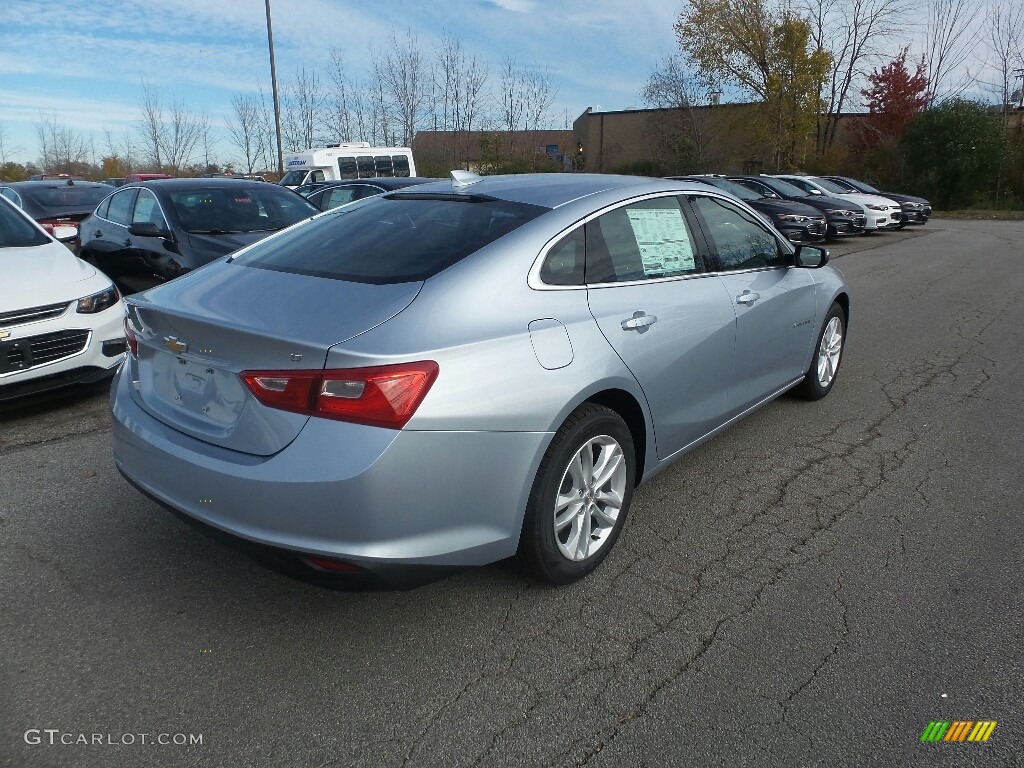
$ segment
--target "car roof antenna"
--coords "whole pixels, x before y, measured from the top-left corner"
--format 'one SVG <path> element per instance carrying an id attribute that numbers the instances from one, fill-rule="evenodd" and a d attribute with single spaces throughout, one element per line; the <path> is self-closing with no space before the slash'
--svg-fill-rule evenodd
<path id="1" fill-rule="evenodd" d="M 482 181 L 482 177 L 469 171 L 459 170 L 452 170 L 450 173 L 452 180 L 452 185 L 454 191 L 462 188 Z"/>

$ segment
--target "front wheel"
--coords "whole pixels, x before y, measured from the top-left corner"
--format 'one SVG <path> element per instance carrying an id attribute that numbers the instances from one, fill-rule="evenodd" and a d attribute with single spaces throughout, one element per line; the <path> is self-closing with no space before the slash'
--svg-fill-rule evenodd
<path id="1" fill-rule="evenodd" d="M 596 568 L 607 555 L 622 529 L 632 498 L 635 474 L 635 451 L 631 433 L 620 416 L 608 408 L 588 403 L 575 410 L 559 429 L 541 462 L 525 513 L 518 557 L 535 576 L 554 584 L 567 584 L 584 577 Z"/>
<path id="2" fill-rule="evenodd" d="M 796 394 L 808 400 L 817 400 L 826 396 L 834 384 L 843 353 L 845 341 L 845 315 L 839 303 L 833 303 L 826 317 L 817 341 L 816 350 L 803 382 L 795 390 Z"/>

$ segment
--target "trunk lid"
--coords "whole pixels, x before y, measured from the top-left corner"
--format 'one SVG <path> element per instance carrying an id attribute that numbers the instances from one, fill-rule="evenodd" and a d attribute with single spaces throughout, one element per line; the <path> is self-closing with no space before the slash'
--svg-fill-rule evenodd
<path id="1" fill-rule="evenodd" d="M 318 370 L 324 367 L 328 348 L 378 326 L 406 308 L 418 294 L 421 282 L 386 285 L 363 284 L 266 270 L 229 263 L 216 262 L 169 283 L 129 298 L 126 303 L 139 343 L 139 360 L 131 361 L 135 400 L 154 417 L 185 434 L 224 448 L 264 456 L 278 452 L 294 440 L 310 417 L 264 406 L 252 396 L 238 375 L 245 370 Z"/>

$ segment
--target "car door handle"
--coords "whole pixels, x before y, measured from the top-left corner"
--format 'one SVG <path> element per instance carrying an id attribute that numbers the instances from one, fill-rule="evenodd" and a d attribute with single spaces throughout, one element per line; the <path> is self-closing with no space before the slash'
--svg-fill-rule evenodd
<path id="1" fill-rule="evenodd" d="M 632 317 L 621 321 L 621 326 L 623 330 L 635 330 L 643 332 L 657 321 L 657 317 L 653 315 L 648 315 L 642 311 L 636 311 Z"/>
<path id="2" fill-rule="evenodd" d="M 738 296 L 736 300 L 738 304 L 751 305 L 755 303 L 760 297 L 759 293 L 746 290 L 744 290 L 740 296 Z"/>

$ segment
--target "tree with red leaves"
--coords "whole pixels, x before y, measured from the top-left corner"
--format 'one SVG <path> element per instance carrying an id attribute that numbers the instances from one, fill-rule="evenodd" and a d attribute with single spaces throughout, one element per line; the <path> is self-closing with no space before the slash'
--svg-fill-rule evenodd
<path id="1" fill-rule="evenodd" d="M 917 64 L 913 74 L 907 69 L 906 62 L 908 47 L 904 47 L 897 56 L 880 70 L 876 69 L 868 77 L 872 88 L 860 91 L 871 114 L 868 123 L 877 141 L 895 141 L 899 139 L 910 122 L 928 103 L 928 82 L 924 57 Z"/>

